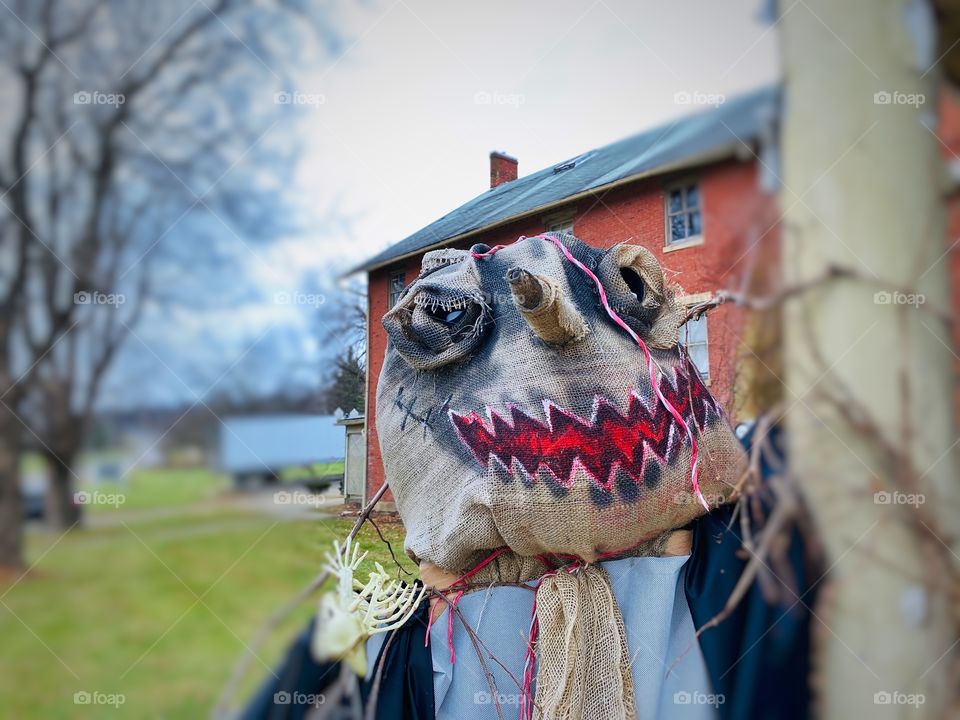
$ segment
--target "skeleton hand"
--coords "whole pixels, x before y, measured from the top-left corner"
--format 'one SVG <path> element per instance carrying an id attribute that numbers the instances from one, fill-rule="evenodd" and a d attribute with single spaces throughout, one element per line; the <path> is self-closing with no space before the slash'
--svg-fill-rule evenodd
<path id="1" fill-rule="evenodd" d="M 326 569 L 338 578 L 338 590 L 323 595 L 320 600 L 316 627 L 312 641 L 312 653 L 319 662 L 334 659 L 345 661 L 361 678 L 367 673 L 366 640 L 374 634 L 393 630 L 403 625 L 418 607 L 425 591 L 390 578 L 379 562 L 364 585 L 353 575 L 368 553 L 359 554 L 359 547 L 348 538 L 342 547 L 335 541 L 333 554 L 326 553 Z"/>

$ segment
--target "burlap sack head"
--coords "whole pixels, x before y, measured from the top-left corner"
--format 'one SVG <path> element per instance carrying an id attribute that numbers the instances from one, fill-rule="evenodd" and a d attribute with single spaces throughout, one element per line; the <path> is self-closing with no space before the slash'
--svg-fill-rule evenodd
<path id="1" fill-rule="evenodd" d="M 425 254 L 420 275 L 382 320 L 390 339 L 377 390 L 377 426 L 386 475 L 407 530 L 406 549 L 411 556 L 453 571 L 467 569 L 492 550 L 506 545 L 522 556 L 565 552 L 592 562 L 602 553 L 625 550 L 705 513 L 692 494 L 690 465 L 691 445 L 682 426 L 656 398 L 641 349 L 606 313 L 594 282 L 547 237 L 523 239 L 483 259 L 468 251 L 444 250 Z M 685 315 L 653 254 L 638 245 L 619 245 L 607 250 L 593 248 L 566 234 L 562 244 L 600 279 L 612 308 L 646 343 L 659 369 L 661 390 L 688 423 L 698 440 L 700 488 L 711 506 L 725 502 L 742 469 L 743 455 L 724 415 L 678 344 L 678 329 Z"/>

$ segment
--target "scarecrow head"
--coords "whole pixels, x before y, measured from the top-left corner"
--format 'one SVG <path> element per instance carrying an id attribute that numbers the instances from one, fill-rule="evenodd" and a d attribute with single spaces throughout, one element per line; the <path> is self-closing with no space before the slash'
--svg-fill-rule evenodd
<path id="1" fill-rule="evenodd" d="M 569 235 L 543 235 L 492 250 L 480 245 L 469 251 L 448 249 L 425 254 L 420 274 L 382 320 L 390 340 L 377 391 L 377 425 L 386 474 L 408 532 L 406 546 L 411 556 L 453 571 L 462 570 L 494 548 L 508 546 L 521 557 L 558 552 L 589 560 L 628 549 L 684 524 L 705 511 L 701 498 L 716 506 L 730 497 L 743 457 L 723 413 L 678 342 L 684 312 L 654 255 L 640 246 L 621 244 L 608 249 L 593 248 Z"/>

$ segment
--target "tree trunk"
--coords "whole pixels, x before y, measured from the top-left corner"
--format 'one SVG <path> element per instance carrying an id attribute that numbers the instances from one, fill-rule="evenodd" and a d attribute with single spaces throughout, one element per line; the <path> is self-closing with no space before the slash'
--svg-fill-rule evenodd
<path id="1" fill-rule="evenodd" d="M 786 402 L 791 464 L 824 541 L 830 569 L 815 620 L 814 688 L 820 717 L 901 717 L 923 704 L 918 717 L 942 717 L 953 700 L 956 628 L 947 597 L 956 577 L 958 479 L 952 406 L 951 341 L 947 324 L 935 311 L 949 311 L 945 257 L 944 178 L 939 143 L 931 131 L 937 108 L 935 71 L 925 75 L 923 43 L 935 31 L 925 3 L 906 0 L 806 0 L 783 14 L 782 27 L 786 99 L 783 138 L 784 271 L 788 285 L 818 278 L 835 266 L 859 276 L 830 282 L 790 301 L 784 309 Z"/>
<path id="2" fill-rule="evenodd" d="M 64 452 L 58 452 L 57 456 L 47 455 L 47 465 L 49 469 L 45 507 L 46 513 L 46 521 L 49 527 L 58 530 L 66 530 L 78 524 L 82 517 L 80 504 L 75 502 L 74 495 L 75 489 L 73 470 L 76 458 L 78 454 L 76 450 L 68 450 Z"/>
<path id="3" fill-rule="evenodd" d="M 20 477 L 18 464 L 20 444 L 20 424 L 4 404 L 0 402 L 0 567 L 23 568 L 23 504 L 20 486 Z"/>

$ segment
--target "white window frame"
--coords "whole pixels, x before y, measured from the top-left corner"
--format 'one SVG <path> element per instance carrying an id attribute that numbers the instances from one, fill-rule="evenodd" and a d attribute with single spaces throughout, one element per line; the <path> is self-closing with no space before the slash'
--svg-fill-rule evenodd
<path id="1" fill-rule="evenodd" d="M 702 342 L 698 342 L 693 345 L 704 347 L 706 356 L 706 370 L 697 367 L 704 382 L 709 386 L 711 378 L 710 368 L 711 360 L 708 314 L 704 313 L 697 322 L 703 322 L 704 336 Z M 700 293 L 681 297 L 677 300 L 687 309 L 711 299 L 711 293 Z M 688 323 L 694 321 L 689 321 L 680 327 L 680 343 L 693 362 L 693 356 L 688 350 Z"/>
<path id="2" fill-rule="evenodd" d="M 388 283 L 388 309 L 394 307 L 406 285 L 405 278 L 407 274 L 403 271 L 394 271 L 389 274 Z M 399 279 L 402 283 L 400 289 L 395 289 L 395 279 Z"/>
<path id="3" fill-rule="evenodd" d="M 663 251 L 668 252 L 703 244 L 706 231 L 704 205 L 704 198 L 702 184 L 698 177 L 689 177 L 679 181 L 673 182 L 665 186 L 663 199 L 664 207 L 664 244 Z M 700 216 L 700 234 L 692 235 L 676 241 L 672 240 L 671 216 L 688 215 L 694 211 L 686 206 L 686 191 L 691 185 L 696 186 L 699 199 L 699 203 L 696 209 Z M 682 206 L 680 213 L 671 213 L 670 204 L 671 193 L 678 190 L 682 192 Z"/>
<path id="4" fill-rule="evenodd" d="M 566 232 L 573 233 L 576 216 L 576 211 L 575 209 L 544 216 L 542 220 L 545 228 L 545 232 Z"/>

